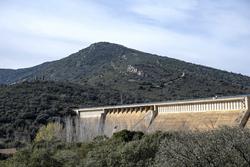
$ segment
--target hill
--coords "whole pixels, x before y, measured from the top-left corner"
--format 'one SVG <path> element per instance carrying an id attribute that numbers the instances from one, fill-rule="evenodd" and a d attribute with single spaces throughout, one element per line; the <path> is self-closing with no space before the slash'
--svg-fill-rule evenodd
<path id="1" fill-rule="evenodd" d="M 147 102 L 193 98 L 231 95 L 250 93 L 250 78 L 245 76 L 189 63 L 171 58 L 154 55 L 127 48 L 120 45 L 103 42 L 96 43 L 65 58 L 54 62 L 49 62 L 30 68 L 16 70 L 4 69 L 0 70 L 0 111 L 0 142 L 5 143 L 13 144 L 13 141 L 28 141 L 33 139 L 38 128 L 42 125 L 54 120 L 59 120 L 64 116 L 68 114 L 72 114 L 72 108 L 93 106 L 123 104 Z"/>
<path id="2" fill-rule="evenodd" d="M 11 84 L 26 81 L 42 80 L 71 82 L 83 85 L 87 84 L 95 88 L 105 87 L 105 89 L 113 89 L 119 91 L 122 97 L 128 92 L 133 93 L 137 96 L 142 94 L 148 101 L 178 99 L 200 97 L 220 95 L 229 95 L 246 93 L 250 93 L 250 78 L 245 76 L 198 65 L 174 59 L 168 57 L 164 57 L 142 52 L 119 45 L 105 42 L 102 42 L 93 44 L 86 48 L 63 59 L 57 61 L 49 62 L 30 68 L 15 70 L 0 70 L 0 83 L 5 84 Z"/>

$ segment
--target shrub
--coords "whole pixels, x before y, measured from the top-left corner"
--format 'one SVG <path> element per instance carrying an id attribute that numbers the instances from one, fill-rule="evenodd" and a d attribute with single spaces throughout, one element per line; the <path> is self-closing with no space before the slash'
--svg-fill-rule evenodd
<path id="1" fill-rule="evenodd" d="M 62 125 L 61 125 L 58 123 L 50 123 L 45 126 L 42 126 L 37 133 L 35 140 L 35 142 L 43 141 L 43 140 L 47 141 L 51 141 L 55 139 L 63 139 L 63 130 Z"/>
<path id="2" fill-rule="evenodd" d="M 245 130 L 237 128 L 222 128 L 222 129 L 203 133 L 199 132 L 193 133 L 189 132 L 185 133 L 177 133 L 173 138 L 167 138 L 163 139 L 160 145 L 155 161 L 155 166 L 250 166 L 250 152 L 249 154 L 250 147 L 249 145 L 250 141 L 250 132 L 247 128 Z"/>
<path id="3" fill-rule="evenodd" d="M 142 133 L 144 132 L 139 132 L 124 130 L 122 130 L 122 131 L 114 133 L 112 137 L 112 139 L 116 140 L 125 141 L 123 142 L 128 142 L 133 140 L 137 140 L 141 139 L 144 134 Z"/>
<path id="4" fill-rule="evenodd" d="M 160 167 L 164 166 L 168 167 L 175 166 L 229 166 L 235 166 L 239 167 L 250 166 L 250 129 L 230 128 L 225 127 L 218 130 L 203 132 L 164 132 L 166 133 L 158 132 L 151 134 L 144 135 L 140 132 L 131 132 L 126 130 L 116 133 L 109 140 L 107 137 L 103 136 L 95 138 L 92 142 L 84 143 L 68 143 L 60 141 L 50 140 L 52 141 L 42 141 L 36 142 L 19 151 L 11 158 L 0 162 L 0 167 L 11 167 L 15 166 L 22 167 L 44 167 L 48 166 L 67 167 L 83 166 L 90 167 L 119 167 L 149 166 Z"/>

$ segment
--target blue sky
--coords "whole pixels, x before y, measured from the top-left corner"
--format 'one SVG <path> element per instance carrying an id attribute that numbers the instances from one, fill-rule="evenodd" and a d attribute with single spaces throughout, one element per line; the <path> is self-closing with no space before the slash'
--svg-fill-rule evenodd
<path id="1" fill-rule="evenodd" d="M 102 41 L 106 41 L 120 44 L 143 51 L 171 57 L 195 63 L 244 74 L 250 75 L 250 0 L 130 0 L 33 0 L 0 0 L 0 68 L 19 68 L 30 67 L 46 61 L 56 60 L 65 57 L 74 52 L 86 47 L 92 43 Z"/>

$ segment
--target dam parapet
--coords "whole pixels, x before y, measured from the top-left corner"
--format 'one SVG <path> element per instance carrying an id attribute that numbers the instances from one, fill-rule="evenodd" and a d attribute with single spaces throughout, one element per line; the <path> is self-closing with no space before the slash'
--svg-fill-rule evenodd
<path id="1" fill-rule="evenodd" d="M 218 97 L 203 99 L 189 100 L 162 102 L 128 105 L 108 106 L 104 107 L 88 108 L 76 109 L 76 111 L 79 121 L 77 129 L 78 137 L 80 141 L 85 140 L 90 140 L 99 135 L 112 136 L 113 133 L 124 129 L 136 131 L 140 131 L 147 133 L 158 131 L 194 130 L 211 130 L 223 126 L 231 126 L 250 127 L 250 124 L 248 120 L 250 115 L 249 106 L 249 96 L 224 97 L 216 98 Z"/>

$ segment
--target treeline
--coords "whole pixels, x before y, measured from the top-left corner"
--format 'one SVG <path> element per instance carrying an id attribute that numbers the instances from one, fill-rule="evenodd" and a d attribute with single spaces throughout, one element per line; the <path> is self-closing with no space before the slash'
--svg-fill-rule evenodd
<path id="1" fill-rule="evenodd" d="M 224 128 L 208 132 L 158 132 L 146 135 L 141 132 L 131 132 L 126 130 L 116 133 L 110 138 L 103 136 L 95 138 L 92 142 L 86 143 L 66 143 L 55 139 L 47 141 L 41 140 L 38 141 L 17 152 L 13 157 L 0 162 L 0 167 L 12 167 L 16 166 L 23 167 L 73 167 L 77 166 L 92 167 L 116 167 L 121 166 L 125 167 L 144 166 L 160 167 L 164 166 L 168 167 L 175 166 L 185 167 L 192 166 L 231 166 L 244 167 L 250 165 L 250 129 L 229 128 Z"/>

